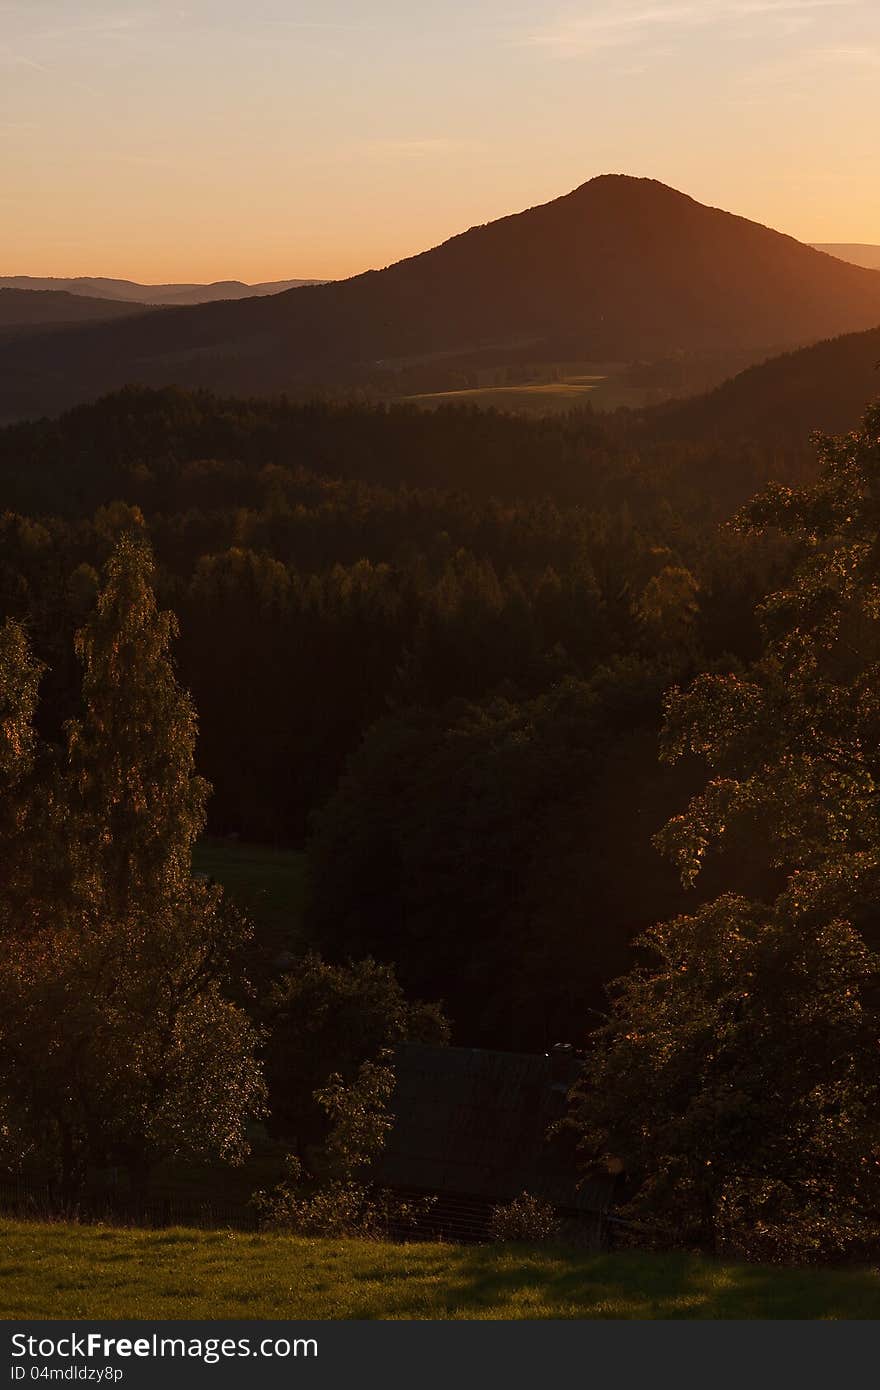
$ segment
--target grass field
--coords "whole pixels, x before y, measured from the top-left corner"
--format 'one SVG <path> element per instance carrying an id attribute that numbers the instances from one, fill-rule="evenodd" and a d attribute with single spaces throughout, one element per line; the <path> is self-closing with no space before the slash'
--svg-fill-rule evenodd
<path id="1" fill-rule="evenodd" d="M 510 412 L 542 415 L 562 412 L 583 404 L 592 398 L 597 387 L 606 379 L 600 376 L 584 376 L 557 382 L 541 382 L 530 384 L 466 388 L 446 392 L 424 393 L 407 398 L 414 403 L 428 407 L 446 403 L 468 404 Z"/>
<path id="2" fill-rule="evenodd" d="M 193 857 L 193 870 L 213 878 L 224 887 L 231 898 L 248 913 L 256 927 L 259 941 L 271 949 L 298 949 L 302 943 L 302 920 L 305 890 L 305 856 L 300 852 L 217 839 L 204 839 L 197 844 Z"/>
<path id="3" fill-rule="evenodd" d="M 620 1254 L 592 1256 L 573 1252 L 484 1246 L 404 1245 L 184 1230 L 150 1231 L 2 1222 L 0 1226 L 0 1318 L 360 1318 L 377 1319 L 612 1318 L 618 1319 L 797 1318 L 866 1319 L 880 1316 L 880 1273 L 876 1270 L 786 1270 L 715 1263 L 695 1256 Z"/>
<path id="4" fill-rule="evenodd" d="M 560 380 L 497 386 L 480 386 L 440 392 L 423 393 L 405 397 L 410 402 L 428 408 L 444 404 L 458 404 L 492 408 L 509 413 L 542 416 L 558 414 L 589 403 L 599 410 L 614 410 L 622 406 L 638 409 L 670 394 L 638 386 L 629 386 L 612 375 L 583 375 L 571 375 Z"/>

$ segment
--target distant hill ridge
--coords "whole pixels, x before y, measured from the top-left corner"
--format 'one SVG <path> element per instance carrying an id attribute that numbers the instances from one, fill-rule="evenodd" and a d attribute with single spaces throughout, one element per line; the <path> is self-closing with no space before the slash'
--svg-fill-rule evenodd
<path id="1" fill-rule="evenodd" d="M 112 324 L 93 324 L 62 335 L 32 335 L 14 354 L 0 347 L 0 419 L 57 410 L 131 382 L 203 387 L 230 392 L 269 393 L 331 384 L 355 387 L 412 362 L 429 362 L 479 347 L 488 355 L 526 344 L 536 360 L 625 360 L 669 353 L 736 349 L 759 360 L 769 353 L 880 324 L 880 272 L 850 265 L 752 221 L 706 206 L 654 180 L 605 174 L 546 204 L 471 229 L 422 254 L 341 282 L 306 286 L 271 296 L 177 308 Z"/>
<path id="2" fill-rule="evenodd" d="M 117 319 L 152 310 L 150 306 L 140 303 L 88 297 L 60 291 L 32 290 L 0 286 L 0 330 L 29 328 Z"/>
<path id="3" fill-rule="evenodd" d="M 192 305 L 217 301 L 266 296 L 302 286 L 325 283 L 314 279 L 298 279 L 250 284 L 236 280 L 227 280 L 208 283 L 146 284 L 128 280 L 103 277 L 50 277 L 9 276 L 0 278 L 0 288 L 39 291 L 59 291 L 111 301 L 132 301 L 142 305 Z"/>
<path id="4" fill-rule="evenodd" d="M 858 243 L 854 244 L 848 243 L 813 243 L 814 248 L 842 260 L 862 267 L 880 270 L 880 245 Z"/>

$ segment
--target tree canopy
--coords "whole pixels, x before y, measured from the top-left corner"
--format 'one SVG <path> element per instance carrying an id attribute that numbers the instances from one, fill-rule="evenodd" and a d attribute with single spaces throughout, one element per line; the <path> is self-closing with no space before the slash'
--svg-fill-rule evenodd
<path id="1" fill-rule="evenodd" d="M 669 760 L 697 754 L 709 764 L 710 779 L 659 837 L 691 882 L 713 846 L 735 839 L 743 852 L 765 856 L 778 881 L 774 900 L 762 903 L 731 892 L 647 933 L 648 963 L 620 983 L 607 1024 L 598 1031 L 573 1112 L 592 1160 L 615 1155 L 626 1167 L 633 1185 L 630 1213 L 682 1238 L 708 1240 L 753 1254 L 811 1256 L 863 1249 L 875 1235 L 880 1191 L 880 1097 L 878 1093 L 878 873 L 880 869 L 880 766 L 880 409 L 874 408 L 852 435 L 820 441 L 821 472 L 815 484 L 799 490 L 773 486 L 743 511 L 740 526 L 779 529 L 798 541 L 800 558 L 790 582 L 762 605 L 764 651 L 748 668 L 702 676 L 668 698 L 663 750 Z"/>

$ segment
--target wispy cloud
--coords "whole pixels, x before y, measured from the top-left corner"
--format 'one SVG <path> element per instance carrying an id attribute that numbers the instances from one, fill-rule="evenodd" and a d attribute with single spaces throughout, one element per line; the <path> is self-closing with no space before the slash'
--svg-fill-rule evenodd
<path id="1" fill-rule="evenodd" d="M 790 28 L 795 23 L 806 23 L 818 12 L 851 7 L 854 0 L 673 0 L 642 3 L 624 0 L 620 3 L 590 8 L 590 12 L 569 11 L 540 29 L 519 37 L 514 43 L 548 50 L 562 57 L 588 56 L 612 49 L 630 47 L 676 31 L 687 32 L 725 24 L 738 25 L 763 21 Z"/>
<path id="2" fill-rule="evenodd" d="M 50 68 L 24 55 L 0 49 L 0 63 L 6 66 L 23 68 L 45 74 L 51 74 Z"/>
<path id="3" fill-rule="evenodd" d="M 48 77 L 72 89 L 83 91 L 91 96 L 100 97 L 100 93 L 96 88 L 52 67 L 32 59 L 25 55 L 11 51 L 7 48 L 0 48 L 0 68 L 15 69 L 23 69 L 27 72 L 34 72 L 43 77 Z"/>
<path id="4" fill-rule="evenodd" d="M 776 77 L 810 75 L 826 70 L 842 68 L 870 72 L 880 69 L 880 44 L 851 44 L 826 46 L 811 48 L 758 69 L 751 75 L 755 78 L 770 75 Z"/>
<path id="5" fill-rule="evenodd" d="M 146 40 L 149 35 L 163 32 L 158 11 L 128 5 L 124 10 L 83 6 L 76 8 L 71 4 L 65 9 L 34 4 L 31 9 L 10 11 L 14 20 L 7 28 L 7 52 L 12 46 L 18 54 L 36 53 L 40 61 L 33 59 L 22 60 L 27 65 L 42 71 L 53 71 L 56 63 L 68 64 L 72 55 L 94 54 L 99 45 L 106 51 L 125 45 L 129 47 Z"/>
<path id="6" fill-rule="evenodd" d="M 880 67 L 880 44 L 857 43 L 810 47 L 757 65 L 742 77 L 741 89 L 748 104 L 771 101 L 777 103 L 783 98 L 814 97 L 818 83 L 831 80 L 834 75 L 845 74 L 848 81 L 853 82 L 860 78 L 876 82 Z"/>

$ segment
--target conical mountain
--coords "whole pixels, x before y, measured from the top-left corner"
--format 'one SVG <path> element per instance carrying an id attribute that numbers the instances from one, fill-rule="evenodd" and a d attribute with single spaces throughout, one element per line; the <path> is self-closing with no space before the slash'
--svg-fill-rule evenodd
<path id="1" fill-rule="evenodd" d="M 845 263 L 761 225 L 699 203 L 653 180 L 613 175 L 599 177 L 547 204 L 471 229 L 424 253 L 344 281 L 292 290 L 269 298 L 201 305 L 55 335 L 37 334 L 0 353 L 0 417 L 63 407 L 131 381 L 259 392 L 368 381 L 378 371 L 480 351 L 487 361 L 522 348 L 533 360 L 635 358 L 677 351 L 753 352 L 756 360 L 772 352 L 880 324 L 880 272 Z"/>

